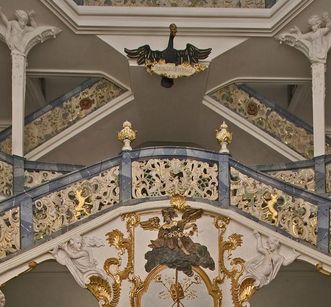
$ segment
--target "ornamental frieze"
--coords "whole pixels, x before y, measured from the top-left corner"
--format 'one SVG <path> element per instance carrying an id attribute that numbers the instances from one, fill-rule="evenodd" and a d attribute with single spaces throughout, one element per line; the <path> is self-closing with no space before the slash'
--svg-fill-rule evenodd
<path id="1" fill-rule="evenodd" d="M 315 174 L 314 169 L 310 168 L 305 168 L 307 169 L 302 169 L 284 170 L 268 172 L 268 174 L 274 177 L 287 183 L 289 183 L 299 187 L 306 190 L 313 192 L 315 191 Z"/>
<path id="2" fill-rule="evenodd" d="M 267 105 L 247 93 L 235 85 L 231 85 L 224 88 L 217 90 L 209 95 L 214 99 L 232 111 L 244 118 L 251 123 L 269 134 L 287 146 L 308 159 L 313 158 L 313 134 L 298 125 Z M 329 146 L 326 151 L 330 151 Z"/>
<path id="3" fill-rule="evenodd" d="M 118 6 L 141 7 L 197 7 L 206 8 L 210 7 L 219 8 L 266 8 L 266 0 L 221 0 L 217 1 L 213 0 L 164 0 L 113 0 L 74 0 L 78 5 L 89 6 L 112 6 L 116 7 Z"/>
<path id="4" fill-rule="evenodd" d="M 61 176 L 65 173 L 62 172 L 54 171 L 34 170 L 25 170 L 24 175 L 25 175 L 24 188 L 29 189 L 44 183 Z"/>
<path id="5" fill-rule="evenodd" d="M 316 235 L 317 231 L 317 206 L 308 202 L 301 198 L 292 196 L 276 188 L 267 185 L 239 172 L 236 168 L 231 168 L 231 205 L 236 207 L 253 216 L 260 220 L 279 227 L 286 231 L 292 236 L 306 241 L 312 244 L 316 245 L 317 241 Z"/>
<path id="6" fill-rule="evenodd" d="M 115 98 L 119 96 L 125 92 L 125 90 L 114 83 L 104 79 L 101 79 L 75 95 L 37 117 L 25 125 L 24 130 L 24 147 L 25 153 L 27 153 L 39 146 L 93 112 L 99 109 Z M 11 151 L 11 137 L 8 137 L 0 142 L 0 150 L 10 155 Z"/>
<path id="7" fill-rule="evenodd" d="M 119 167 L 117 166 L 103 172 L 97 176 L 81 181 L 63 189 L 36 200 L 33 205 L 33 227 L 35 235 L 35 239 L 41 239 L 59 230 L 64 227 L 74 223 L 89 216 L 115 205 L 119 202 Z"/>
<path id="8" fill-rule="evenodd" d="M 144 161 L 134 161 L 132 164 L 132 194 L 133 198 L 139 198 L 165 196 L 170 196 L 178 194 L 188 197 L 194 197 L 212 200 L 218 200 L 218 167 L 216 163 L 212 164 L 195 160 L 183 159 L 185 160 L 173 159 L 152 159 Z"/>
<path id="9" fill-rule="evenodd" d="M 0 214 L 0 258 L 3 258 L 13 253 L 14 253 L 20 249 L 20 219 L 19 208 L 14 208 L 4 212 Z"/>
<path id="10" fill-rule="evenodd" d="M 3 161 L 0 161 L 0 199 L 9 197 L 13 195 L 13 166 Z"/>

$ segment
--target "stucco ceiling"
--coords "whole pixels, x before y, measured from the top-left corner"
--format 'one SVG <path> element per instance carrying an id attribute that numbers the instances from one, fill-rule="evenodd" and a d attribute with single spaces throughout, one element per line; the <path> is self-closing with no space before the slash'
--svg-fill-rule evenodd
<path id="1" fill-rule="evenodd" d="M 90 74 L 100 73 L 115 78 L 132 90 L 136 99 L 82 132 L 41 158 L 45 161 L 88 164 L 113 156 L 120 152 L 120 145 L 116 139 L 116 134 L 124 120 L 130 120 L 138 131 L 138 138 L 134 146 L 149 144 L 191 144 L 213 150 L 219 150 L 214 137 L 215 130 L 224 119 L 202 104 L 202 98 L 207 91 L 217 86 L 236 80 L 285 80 L 283 83 L 310 78 L 310 64 L 302 54 L 293 48 L 279 44 L 273 37 L 252 37 L 212 60 L 208 70 L 193 77 L 176 81 L 174 87 L 170 89 L 161 88 L 159 77 L 147 74 L 142 67 L 130 66 L 124 55 L 95 35 L 87 34 L 75 34 L 39 0 L 20 1 L 16 0 L 1 0 L 1 5 L 6 15 L 11 18 L 15 9 L 35 10 L 38 23 L 53 25 L 63 29 L 58 37 L 37 46 L 30 52 L 28 59 L 28 71 L 46 79 L 48 86 L 47 96 L 52 97 L 65 92 Z M 233 156 L 244 163 L 251 164 L 277 163 L 286 159 L 244 131 L 230 124 L 230 127 L 234 134 L 234 141 L 230 148 Z M 0 121 L 8 121 L 11 117 L 10 54 L 7 46 L 0 42 L 0 88 L 1 98 Z M 329 10 L 329 0 L 316 0 L 290 22 L 285 29 L 297 24 L 302 30 L 308 30 L 307 20 L 310 15 Z M 331 69 L 329 68 L 326 75 L 327 85 L 327 124 L 331 127 L 331 110 L 328 95 L 331 88 Z M 40 107 L 47 99 L 42 102 L 31 99 L 31 95 L 27 95 L 26 114 Z M 296 108 L 300 109 L 311 109 L 311 101 L 302 101 Z M 61 76 L 61 81 L 56 81 L 49 76 L 55 73 Z M 79 73 L 80 79 L 68 78 L 74 73 Z M 138 40 L 144 41 L 145 37 L 138 34 Z M 198 37 L 193 43 L 202 47 L 209 46 L 200 46 Z M 307 121 L 312 120 L 310 111 Z M 159 39 L 166 40 L 166 34 Z"/>

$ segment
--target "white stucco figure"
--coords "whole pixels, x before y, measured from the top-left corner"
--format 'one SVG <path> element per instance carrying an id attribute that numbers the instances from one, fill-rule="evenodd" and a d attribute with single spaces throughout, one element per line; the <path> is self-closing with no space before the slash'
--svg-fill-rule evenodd
<path id="1" fill-rule="evenodd" d="M 38 43 L 42 42 L 51 37 L 55 37 L 61 30 L 57 28 L 52 26 L 38 26 L 34 18 L 35 13 L 32 11 L 16 10 L 15 15 L 16 19 L 10 21 L 3 12 L 0 6 L 0 38 L 6 42 L 10 50 L 13 52 L 19 53 L 26 56 L 31 48 Z"/>
<path id="2" fill-rule="evenodd" d="M 90 247 L 99 247 L 105 245 L 96 238 L 91 238 L 78 236 L 69 240 L 68 242 L 61 244 L 51 251 L 52 254 L 58 263 L 66 266 L 77 282 L 81 287 L 85 288 L 89 282 L 89 278 L 93 275 L 99 276 L 107 280 L 107 277 L 104 271 L 98 268 L 96 259 L 93 256 L 92 251 Z"/>
<path id="3" fill-rule="evenodd" d="M 257 240 L 257 251 L 261 254 L 246 262 L 245 267 L 246 275 L 245 273 L 242 279 L 251 278 L 255 279 L 255 284 L 256 288 L 260 288 L 268 284 L 275 278 L 279 271 L 282 265 L 286 266 L 292 263 L 299 255 L 295 250 L 290 249 L 286 249 L 286 254 L 280 254 L 280 243 L 276 238 L 270 237 L 263 243 L 261 236 L 258 232 L 253 232 Z"/>
<path id="4" fill-rule="evenodd" d="M 279 35 L 278 39 L 283 42 L 296 48 L 301 51 L 309 58 L 312 63 L 316 62 L 325 63 L 327 58 L 327 54 L 331 46 L 331 36 L 330 32 L 331 28 L 331 21 L 327 12 L 324 12 L 321 16 L 317 15 L 314 15 L 309 18 L 308 23 L 312 31 L 306 33 L 302 33 L 300 29 L 296 26 L 290 29 L 289 32 L 285 32 Z"/>
<path id="5" fill-rule="evenodd" d="M 5 306 L 5 302 L 6 302 L 4 293 L 0 290 L 0 307 L 4 307 Z"/>

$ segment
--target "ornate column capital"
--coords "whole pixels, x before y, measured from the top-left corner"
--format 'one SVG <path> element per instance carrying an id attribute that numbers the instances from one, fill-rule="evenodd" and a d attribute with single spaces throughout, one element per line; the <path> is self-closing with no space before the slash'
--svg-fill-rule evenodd
<path id="1" fill-rule="evenodd" d="M 303 53 L 312 63 L 326 63 L 327 54 L 331 46 L 331 20 L 327 12 L 325 12 L 320 15 L 313 15 L 308 19 L 308 23 L 311 29 L 312 30 L 306 33 L 302 33 L 300 29 L 296 26 L 292 28 L 287 32 L 281 33 L 276 39 L 280 40 L 280 43 L 284 43 L 293 47 L 297 49 Z"/>
<path id="2" fill-rule="evenodd" d="M 45 41 L 52 37 L 57 37 L 55 36 L 62 31 L 58 28 L 53 26 L 42 25 L 38 26 L 34 18 L 35 13 L 32 11 L 16 10 L 15 15 L 16 19 L 10 21 L 3 12 L 0 6 L 0 39 L 4 41 L 8 46 L 12 53 L 12 55 L 21 55 L 26 57 L 31 49 L 36 45 Z"/>

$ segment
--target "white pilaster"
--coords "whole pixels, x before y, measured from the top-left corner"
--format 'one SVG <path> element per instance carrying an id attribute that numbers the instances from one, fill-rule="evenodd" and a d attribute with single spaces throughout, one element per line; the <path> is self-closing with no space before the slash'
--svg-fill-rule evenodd
<path id="1" fill-rule="evenodd" d="M 12 63 L 12 155 L 24 156 L 24 125 L 25 103 L 26 79 L 27 56 L 30 50 L 36 45 L 47 40 L 52 37 L 54 37 L 61 31 L 58 28 L 50 26 L 38 26 L 34 18 L 35 13 L 32 11 L 16 10 L 14 20 L 9 20 L 3 12 L 1 6 L 0 9 L 0 31 L 0 37 L 8 46 L 11 51 Z"/>
<path id="2" fill-rule="evenodd" d="M 295 26 L 287 32 L 280 34 L 278 38 L 282 44 L 283 42 L 301 51 L 311 62 L 312 76 L 313 115 L 314 143 L 314 157 L 326 154 L 325 153 L 325 76 L 327 56 L 329 50 L 331 46 L 331 21 L 328 15 L 325 11 L 321 16 L 317 15 L 314 15 L 309 18 L 308 23 L 311 27 L 311 31 L 306 33 L 302 33 L 299 28 Z"/>
<path id="3" fill-rule="evenodd" d="M 314 138 L 314 156 L 316 157 L 321 155 L 325 155 L 325 74 L 326 64 L 317 62 L 311 64 L 312 72 L 312 87 L 313 109 L 313 116 Z"/>
<path id="4" fill-rule="evenodd" d="M 19 156 L 24 156 L 24 128 L 25 106 L 25 99 L 26 77 L 26 56 L 21 53 L 13 51 L 11 54 L 12 56 L 12 154 Z"/>

